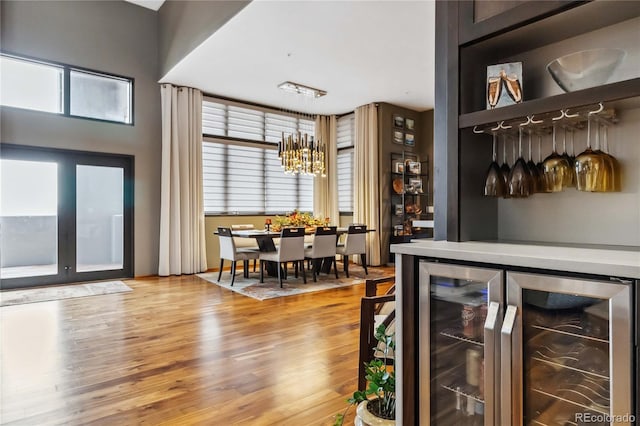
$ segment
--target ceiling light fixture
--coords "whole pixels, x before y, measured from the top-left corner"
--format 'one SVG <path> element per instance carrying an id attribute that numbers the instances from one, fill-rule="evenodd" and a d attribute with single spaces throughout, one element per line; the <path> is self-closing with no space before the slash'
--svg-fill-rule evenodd
<path id="1" fill-rule="evenodd" d="M 327 92 L 322 90 L 302 85 L 302 84 L 286 81 L 277 86 L 279 88 L 289 92 L 296 93 L 314 98 L 318 98 L 327 94 Z"/>

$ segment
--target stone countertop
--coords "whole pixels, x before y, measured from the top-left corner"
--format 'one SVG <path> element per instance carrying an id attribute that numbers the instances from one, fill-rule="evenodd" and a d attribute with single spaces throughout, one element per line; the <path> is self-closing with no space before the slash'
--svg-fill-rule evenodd
<path id="1" fill-rule="evenodd" d="M 391 245 L 391 252 L 395 253 L 485 263 L 581 273 L 599 275 L 640 279 L 640 247 L 600 248 L 518 243 L 488 242 L 473 241 L 467 242 L 459 242 L 424 240 L 415 240 L 409 243 Z"/>

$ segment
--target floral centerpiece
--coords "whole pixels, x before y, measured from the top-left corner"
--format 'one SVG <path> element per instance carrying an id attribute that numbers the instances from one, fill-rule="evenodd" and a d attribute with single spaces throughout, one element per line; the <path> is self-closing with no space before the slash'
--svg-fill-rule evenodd
<path id="1" fill-rule="evenodd" d="M 329 217 L 323 219 L 314 217 L 309 212 L 299 212 L 298 210 L 294 210 L 293 212 L 284 216 L 276 216 L 271 227 L 272 231 L 279 232 L 282 228 L 289 227 L 303 227 L 311 229 L 315 229 L 315 227 L 329 224 Z"/>

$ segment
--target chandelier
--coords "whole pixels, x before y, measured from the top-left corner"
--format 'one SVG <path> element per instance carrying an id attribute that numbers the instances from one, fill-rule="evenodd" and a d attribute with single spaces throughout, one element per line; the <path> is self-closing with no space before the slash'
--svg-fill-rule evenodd
<path id="1" fill-rule="evenodd" d="M 313 137 L 306 134 L 303 135 L 299 132 L 285 136 L 283 131 L 281 140 L 278 145 L 278 157 L 281 161 L 281 165 L 285 173 L 290 174 L 299 174 L 326 177 L 326 155 L 325 144 L 320 141 L 315 141 Z"/>

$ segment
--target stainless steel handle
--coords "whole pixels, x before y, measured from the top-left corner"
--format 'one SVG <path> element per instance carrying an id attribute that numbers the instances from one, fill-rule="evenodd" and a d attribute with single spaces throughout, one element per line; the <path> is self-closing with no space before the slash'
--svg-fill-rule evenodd
<path id="1" fill-rule="evenodd" d="M 512 381 L 512 334 L 516 318 L 517 310 L 517 306 L 509 305 L 506 310 L 503 325 L 501 331 L 501 422 L 502 425 L 510 425 L 514 424 L 512 418 L 512 406 L 513 402 Z"/>
<path id="2" fill-rule="evenodd" d="M 498 325 L 498 319 L 500 308 L 499 302 L 491 301 L 488 308 L 486 320 L 484 326 L 484 342 L 485 346 L 484 361 L 484 378 L 480 378 L 484 381 L 485 418 L 484 423 L 485 426 L 493 426 L 497 424 L 496 417 L 496 412 L 498 408 L 496 404 L 499 400 L 494 393 L 496 388 L 496 379 L 495 375 L 497 370 L 495 364 L 500 361 L 495 350 L 496 340 L 496 328 Z"/>

